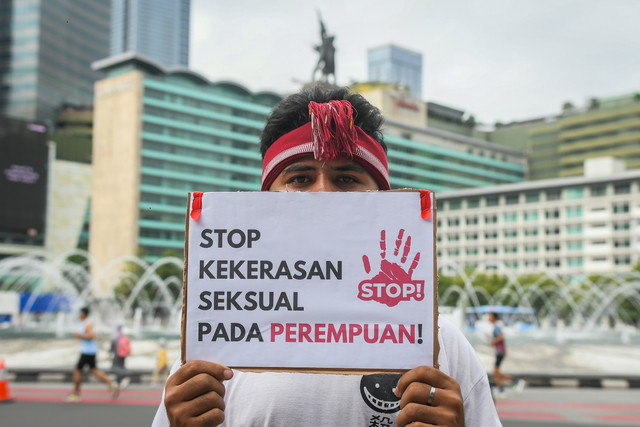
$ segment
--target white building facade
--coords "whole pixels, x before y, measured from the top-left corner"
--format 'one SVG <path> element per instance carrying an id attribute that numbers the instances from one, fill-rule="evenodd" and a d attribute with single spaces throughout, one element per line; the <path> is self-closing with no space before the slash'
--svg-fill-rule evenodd
<path id="1" fill-rule="evenodd" d="M 463 268 L 483 265 L 504 265 L 518 275 L 543 272 L 571 276 L 629 272 L 640 259 L 640 169 L 608 174 L 526 182 L 436 194 L 438 206 L 437 252 L 439 265 L 454 263 Z"/>

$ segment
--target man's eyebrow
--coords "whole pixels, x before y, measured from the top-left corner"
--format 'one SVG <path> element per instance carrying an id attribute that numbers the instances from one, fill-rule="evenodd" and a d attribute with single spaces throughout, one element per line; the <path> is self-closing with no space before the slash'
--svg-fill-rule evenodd
<path id="1" fill-rule="evenodd" d="M 282 174 L 301 172 L 312 171 L 318 169 L 314 166 L 313 166 L 305 164 L 294 163 L 283 170 Z"/>
<path id="2" fill-rule="evenodd" d="M 331 169 L 335 171 L 342 172 L 366 172 L 366 171 L 360 164 L 355 162 L 350 162 L 352 163 L 348 163 L 340 165 L 332 166 Z"/>

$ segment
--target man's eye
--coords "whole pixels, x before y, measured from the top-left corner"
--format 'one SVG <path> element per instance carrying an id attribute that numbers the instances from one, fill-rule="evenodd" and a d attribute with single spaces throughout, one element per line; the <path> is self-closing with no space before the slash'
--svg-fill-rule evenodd
<path id="1" fill-rule="evenodd" d="M 291 177 L 288 181 L 288 183 L 293 184 L 305 184 L 311 182 L 311 178 L 309 176 L 305 175 L 297 175 L 293 177 Z"/>
<path id="2" fill-rule="evenodd" d="M 357 178 L 350 176 L 339 176 L 337 181 L 343 184 L 352 184 L 357 183 L 359 182 Z"/>

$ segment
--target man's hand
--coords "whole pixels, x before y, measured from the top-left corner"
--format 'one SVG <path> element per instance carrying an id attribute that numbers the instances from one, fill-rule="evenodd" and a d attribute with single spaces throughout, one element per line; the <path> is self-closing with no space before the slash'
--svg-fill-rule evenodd
<path id="1" fill-rule="evenodd" d="M 177 370 L 167 381 L 165 391 L 165 397 L 164 401 L 170 425 L 174 427 L 191 426 L 217 426 L 223 422 L 225 405 L 224 400 L 225 388 L 222 382 L 231 379 L 233 375 L 232 370 L 224 366 L 215 363 L 203 361 L 190 361 Z"/>
<path id="2" fill-rule="evenodd" d="M 459 385 L 457 381 L 433 367 L 421 366 L 407 372 L 400 378 L 395 392 L 401 399 L 401 410 L 398 415 L 396 421 L 398 427 L 402 427 L 406 425 L 419 426 L 429 426 L 434 425 L 463 427 L 465 423 L 463 401 Z M 432 386 L 436 389 L 432 402 L 428 402 Z"/>

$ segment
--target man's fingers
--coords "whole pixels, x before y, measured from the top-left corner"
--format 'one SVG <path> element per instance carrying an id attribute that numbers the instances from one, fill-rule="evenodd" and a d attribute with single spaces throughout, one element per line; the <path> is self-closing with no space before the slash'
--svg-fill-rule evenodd
<path id="1" fill-rule="evenodd" d="M 219 396 L 224 397 L 225 393 L 225 388 L 221 381 L 210 375 L 205 373 L 203 373 L 192 377 L 187 381 L 180 384 L 176 384 L 168 385 L 165 392 L 165 401 L 167 405 L 179 404 L 180 402 L 191 401 L 199 397 L 199 396 L 213 392 L 217 393 Z"/>
<path id="2" fill-rule="evenodd" d="M 400 412 L 396 418 L 396 425 L 399 427 L 419 425 L 436 426 L 464 426 L 464 417 L 462 411 L 453 411 L 448 408 L 442 407 L 432 407 L 414 403 L 410 403 Z"/>
<path id="3" fill-rule="evenodd" d="M 167 381 L 164 402 L 172 426 L 194 426 L 219 425 L 224 419 L 225 401 L 224 403 L 225 388 L 222 382 L 231 378 L 234 374 L 229 368 L 215 363 L 202 361 L 191 361 L 182 366 Z"/>
<path id="4" fill-rule="evenodd" d="M 410 384 L 417 383 L 425 384 L 428 386 L 434 386 L 441 389 L 459 390 L 459 386 L 455 380 L 433 367 L 427 366 L 420 366 L 405 373 L 399 380 L 396 388 L 396 392 L 398 396 L 402 395 Z"/>
<path id="5" fill-rule="evenodd" d="M 215 378 L 219 381 L 224 381 L 229 379 L 234 375 L 231 369 L 225 366 L 216 363 L 199 360 L 195 360 L 186 363 L 169 378 L 172 384 L 181 384 L 202 373 L 207 374 Z"/>
<path id="6" fill-rule="evenodd" d="M 221 424 L 225 418 L 224 414 L 225 404 L 223 398 L 217 393 L 212 391 L 208 393 L 200 395 L 194 399 L 190 400 L 187 404 L 182 404 L 175 407 L 172 412 L 172 417 L 174 421 L 171 425 L 177 424 L 180 425 L 208 426 Z"/>

